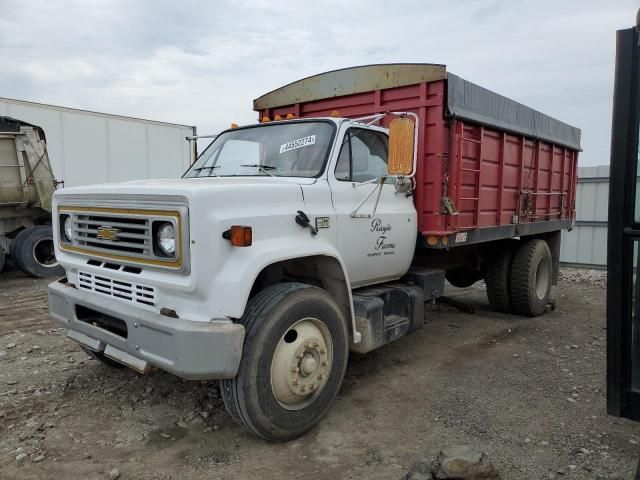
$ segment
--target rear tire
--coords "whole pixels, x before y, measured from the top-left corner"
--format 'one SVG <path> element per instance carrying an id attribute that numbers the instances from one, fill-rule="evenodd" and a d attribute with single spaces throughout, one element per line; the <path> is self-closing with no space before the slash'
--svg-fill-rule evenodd
<path id="1" fill-rule="evenodd" d="M 348 357 L 348 331 L 343 313 L 331 295 L 323 289 L 300 283 L 281 283 L 266 288 L 251 299 L 241 320 L 246 329 L 241 361 L 236 377 L 220 381 L 222 395 L 226 408 L 234 420 L 262 438 L 271 441 L 285 441 L 293 439 L 312 429 L 326 414 L 334 402 L 343 381 Z"/>
<path id="2" fill-rule="evenodd" d="M 126 366 L 122 364 L 105 356 L 103 353 L 97 352 L 85 347 L 80 348 L 89 356 L 101 363 L 111 368 L 118 369 L 122 369 Z"/>
<path id="3" fill-rule="evenodd" d="M 547 242 L 538 238 L 527 242 L 520 246 L 515 253 L 511 268 L 511 303 L 515 312 L 522 315 L 532 316 L 538 316 L 544 313 L 549 302 L 553 271 L 552 258 Z"/>
<path id="4" fill-rule="evenodd" d="M 487 266 L 485 278 L 487 297 L 492 308 L 497 311 L 506 313 L 510 312 L 512 308 L 511 301 L 511 290 L 510 279 L 513 256 L 513 251 L 510 247 L 505 250 L 500 252 L 495 260 Z"/>
<path id="5" fill-rule="evenodd" d="M 60 276 L 64 275 L 64 269 L 60 266 L 55 258 L 53 240 L 52 227 L 47 225 L 30 227 L 20 231 L 13 241 L 11 252 L 12 257 L 17 267 L 28 275 L 35 277 Z"/>
<path id="6" fill-rule="evenodd" d="M 6 256 L 3 248 L 0 245 L 0 271 L 1 273 L 3 269 L 5 264 Z"/>

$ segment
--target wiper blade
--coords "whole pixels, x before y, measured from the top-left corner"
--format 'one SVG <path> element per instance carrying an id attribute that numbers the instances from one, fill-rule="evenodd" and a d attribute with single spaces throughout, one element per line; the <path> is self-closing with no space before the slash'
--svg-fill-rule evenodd
<path id="1" fill-rule="evenodd" d="M 273 174 L 268 171 L 269 170 L 274 170 L 277 168 L 274 166 L 265 165 L 259 164 L 244 164 L 239 166 L 244 167 L 253 167 L 257 168 L 264 173 L 270 176 L 275 177 Z"/>
<path id="2" fill-rule="evenodd" d="M 267 170 L 273 170 L 277 168 L 274 166 L 258 164 L 242 164 L 241 167 L 254 167 L 261 168 Z"/>
<path id="3" fill-rule="evenodd" d="M 219 168 L 219 166 L 207 166 L 205 167 L 200 167 L 192 169 L 195 171 L 209 170 L 217 168 Z"/>
<path id="4" fill-rule="evenodd" d="M 194 172 L 198 172 L 198 173 L 204 170 L 206 170 L 211 172 L 211 174 L 203 176 L 208 177 L 212 176 L 216 177 L 219 176 L 214 173 L 213 174 L 213 169 L 219 168 L 219 166 L 218 165 L 214 165 L 212 166 L 198 167 L 193 169 Z"/>

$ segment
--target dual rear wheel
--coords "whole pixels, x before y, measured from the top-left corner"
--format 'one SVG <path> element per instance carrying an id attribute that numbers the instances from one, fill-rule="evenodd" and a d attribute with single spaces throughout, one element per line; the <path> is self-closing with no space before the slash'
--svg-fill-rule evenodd
<path id="1" fill-rule="evenodd" d="M 502 312 L 513 312 L 521 315 L 532 316 L 538 316 L 544 313 L 549 302 L 552 282 L 553 266 L 551 253 L 546 241 L 541 239 L 535 239 L 524 242 L 515 249 L 507 248 L 503 249 L 487 269 L 485 279 L 488 299 L 493 308 Z"/>
<path id="2" fill-rule="evenodd" d="M 51 225 L 41 225 L 26 228 L 20 231 L 13 240 L 11 247 L 11 257 L 16 266 L 26 274 L 35 277 L 59 276 L 64 274 L 64 270 L 58 263 L 55 256 L 52 229 Z"/>

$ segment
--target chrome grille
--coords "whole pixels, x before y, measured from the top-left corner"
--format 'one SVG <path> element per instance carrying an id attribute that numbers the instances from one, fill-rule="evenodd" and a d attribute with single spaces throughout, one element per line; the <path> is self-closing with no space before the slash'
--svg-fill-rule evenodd
<path id="1" fill-rule="evenodd" d="M 78 287 L 87 290 L 109 297 L 135 304 L 140 304 L 148 306 L 155 306 L 155 288 L 137 283 L 113 279 L 103 275 L 98 275 L 83 271 L 78 271 Z"/>
<path id="2" fill-rule="evenodd" d="M 152 256 L 152 229 L 150 219 L 108 215 L 92 214 L 73 214 L 74 238 L 76 245 L 142 256 Z M 114 240 L 100 234 L 107 229 L 115 235 Z"/>

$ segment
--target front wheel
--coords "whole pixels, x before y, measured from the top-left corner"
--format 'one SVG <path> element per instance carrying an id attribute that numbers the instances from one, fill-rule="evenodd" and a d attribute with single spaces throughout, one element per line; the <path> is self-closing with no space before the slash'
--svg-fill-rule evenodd
<path id="1" fill-rule="evenodd" d="M 268 287 L 251 299 L 241 320 L 246 329 L 242 357 L 236 378 L 221 381 L 221 391 L 225 406 L 234 420 L 266 440 L 277 441 L 291 440 L 309 431 L 325 416 L 336 398 L 344 377 L 348 356 L 348 332 L 344 315 L 331 295 L 323 289 L 300 283 L 283 283 Z"/>

